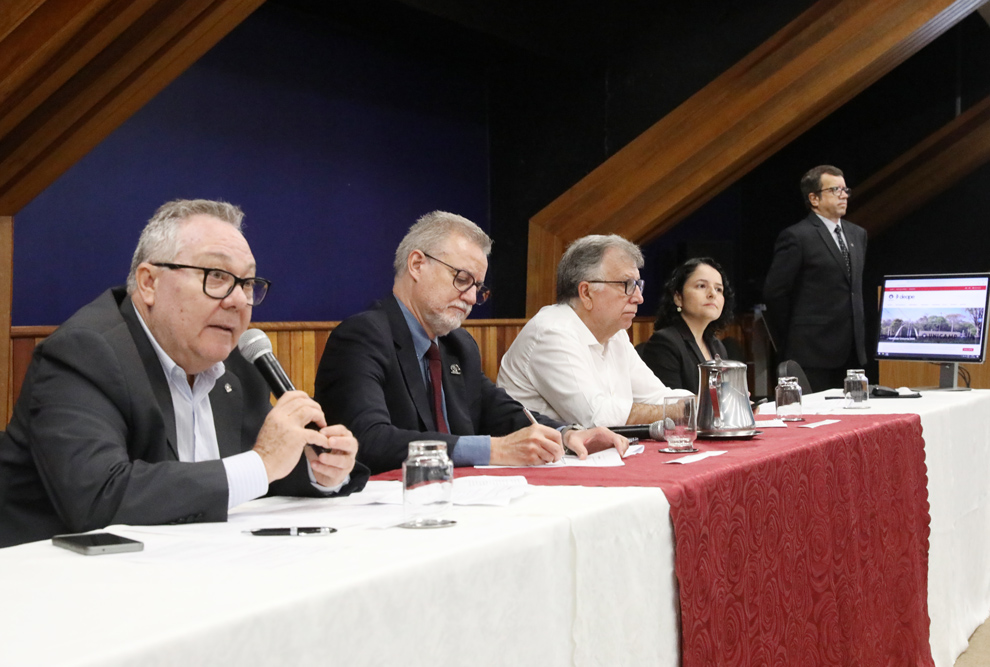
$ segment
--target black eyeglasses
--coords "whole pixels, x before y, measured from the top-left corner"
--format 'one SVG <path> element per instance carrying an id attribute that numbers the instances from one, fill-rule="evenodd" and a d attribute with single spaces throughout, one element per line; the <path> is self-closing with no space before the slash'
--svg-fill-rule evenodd
<path id="1" fill-rule="evenodd" d="M 843 193 L 848 197 L 851 196 L 852 188 L 836 186 L 834 187 L 824 188 L 816 192 L 820 194 L 824 192 L 832 192 L 836 197 Z"/>
<path id="2" fill-rule="evenodd" d="M 424 256 L 441 264 L 454 271 L 453 281 L 453 285 L 459 292 L 463 293 L 474 287 L 476 288 L 476 304 L 481 305 L 491 296 L 491 290 L 482 282 L 476 281 L 473 275 L 468 271 L 454 267 L 424 252 Z"/>
<path id="3" fill-rule="evenodd" d="M 638 288 L 642 294 L 646 280 L 640 279 L 629 279 L 624 281 L 594 280 L 585 281 L 590 283 L 611 284 L 616 284 L 623 285 L 625 294 L 629 296 L 633 294 L 635 289 Z"/>
<path id="4" fill-rule="evenodd" d="M 242 288 L 249 305 L 256 306 L 263 301 L 271 284 L 268 280 L 258 277 L 240 278 L 232 273 L 222 269 L 161 262 L 150 262 L 154 266 L 175 270 L 186 269 L 203 271 L 203 291 L 208 297 L 218 300 L 228 297 L 239 284 Z"/>

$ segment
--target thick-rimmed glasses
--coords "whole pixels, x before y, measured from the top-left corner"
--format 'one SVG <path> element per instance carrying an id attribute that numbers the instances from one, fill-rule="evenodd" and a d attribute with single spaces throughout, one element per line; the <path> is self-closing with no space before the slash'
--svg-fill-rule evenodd
<path id="1" fill-rule="evenodd" d="M 844 193 L 847 197 L 851 196 L 852 189 L 847 187 L 835 186 L 834 187 L 824 188 L 816 192 L 820 194 L 826 192 L 830 192 L 838 197 L 839 195 Z"/>
<path id="2" fill-rule="evenodd" d="M 150 262 L 153 266 L 176 270 L 183 269 L 198 270 L 203 272 L 203 292 L 209 297 L 220 301 L 230 295 L 237 286 L 241 286 L 249 305 L 254 306 L 259 305 L 264 299 L 271 284 L 268 280 L 258 277 L 241 278 L 223 269 L 162 262 Z"/>
<path id="3" fill-rule="evenodd" d="M 587 283 L 614 284 L 623 285 L 624 291 L 627 296 L 631 296 L 637 287 L 642 295 L 645 283 L 645 280 L 641 279 L 629 279 L 624 281 L 612 280 L 588 280 Z"/>
<path id="4" fill-rule="evenodd" d="M 477 281 L 471 273 L 465 270 L 457 268 L 424 252 L 424 256 L 445 266 L 454 272 L 453 279 L 453 285 L 459 292 L 463 293 L 474 287 L 476 288 L 476 304 L 481 305 L 490 297 L 491 291 L 483 282 Z"/>

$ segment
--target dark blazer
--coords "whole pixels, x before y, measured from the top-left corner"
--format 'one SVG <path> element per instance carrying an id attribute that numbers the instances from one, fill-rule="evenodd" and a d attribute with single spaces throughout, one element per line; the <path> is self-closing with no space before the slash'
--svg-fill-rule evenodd
<path id="1" fill-rule="evenodd" d="M 765 281 L 764 296 L 767 307 L 767 318 L 773 328 L 779 358 L 795 360 L 806 368 L 839 368 L 845 364 L 854 350 L 860 364 L 866 364 L 864 309 L 862 294 L 862 278 L 867 245 L 867 234 L 864 229 L 846 220 L 841 221 L 851 260 L 851 277 L 846 274 L 844 261 L 835 241 L 817 214 L 811 213 L 804 220 L 783 230 L 777 239 L 773 260 Z"/>
<path id="2" fill-rule="evenodd" d="M 637 352 L 654 373 L 667 387 L 688 390 L 696 394 L 699 390 L 699 379 L 698 364 L 704 363 L 705 359 L 690 330 L 684 320 L 680 319 L 672 325 L 656 331 L 652 334 L 651 338 L 636 347 Z M 728 358 L 723 342 L 711 335 L 706 333 L 703 338 L 712 356 L 719 355 L 723 360 Z"/>
<path id="3" fill-rule="evenodd" d="M 359 441 L 358 459 L 368 466 L 373 474 L 399 468 L 407 456 L 409 441 L 431 439 L 445 441 L 452 455 L 460 435 L 486 435 L 503 436 L 529 425 L 522 406 L 488 379 L 482 371 L 479 350 L 472 336 L 460 328 L 438 339 L 442 360 L 443 384 L 450 434 L 437 433 L 420 363 L 415 353 L 412 335 L 394 296 L 390 296 L 371 309 L 348 318 L 335 328 L 328 341 L 317 372 L 315 398 L 321 405 L 329 421 L 342 423 L 350 429 Z M 539 422 L 555 427 L 561 424 L 538 415 Z"/>
<path id="4" fill-rule="evenodd" d="M 172 399 L 163 370 L 124 288 L 114 288 L 80 310 L 36 348 L 10 424 L 0 443 L 0 475 L 6 482 L 0 502 L 0 547 L 49 537 L 58 533 L 86 531 L 114 524 L 159 524 L 227 520 L 228 485 L 222 461 L 185 463 L 178 460 Z M 226 373 L 218 379 L 210 397 L 221 458 L 251 449 L 270 408 L 270 392 L 259 372 L 234 350 L 225 362 Z M 290 476 L 271 485 L 270 494 L 321 496 L 310 483 L 304 456 Z M 341 495 L 363 488 L 368 471 L 357 468 Z"/>

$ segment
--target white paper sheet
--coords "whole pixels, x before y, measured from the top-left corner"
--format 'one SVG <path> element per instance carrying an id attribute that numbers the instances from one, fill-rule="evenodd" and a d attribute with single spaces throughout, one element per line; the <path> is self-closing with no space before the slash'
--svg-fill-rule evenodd
<path id="1" fill-rule="evenodd" d="M 575 456 L 565 456 L 559 461 L 545 464 L 537 467 L 615 467 L 624 465 L 622 458 L 616 449 L 612 448 L 589 455 L 586 459 L 582 460 Z M 534 466 L 511 466 L 489 465 L 479 465 L 474 468 L 481 469 L 508 468 L 525 468 Z M 633 447 L 644 447 L 641 445 L 633 445 Z"/>
<path id="2" fill-rule="evenodd" d="M 681 457 L 664 462 L 664 464 L 688 464 L 703 460 L 706 458 L 721 455 L 727 453 L 726 451 L 711 450 Z"/>

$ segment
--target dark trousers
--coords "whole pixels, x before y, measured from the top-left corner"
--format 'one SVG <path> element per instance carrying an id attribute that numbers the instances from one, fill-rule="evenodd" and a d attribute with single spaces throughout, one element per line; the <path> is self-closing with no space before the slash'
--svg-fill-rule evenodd
<path id="1" fill-rule="evenodd" d="M 812 388 L 813 392 L 818 392 L 833 388 L 842 388 L 846 373 L 848 369 L 857 368 L 862 368 L 863 366 L 859 361 L 856 352 L 853 350 L 843 366 L 835 368 L 803 368 L 805 373 Z"/>

